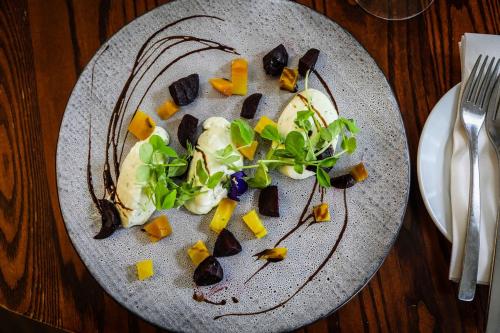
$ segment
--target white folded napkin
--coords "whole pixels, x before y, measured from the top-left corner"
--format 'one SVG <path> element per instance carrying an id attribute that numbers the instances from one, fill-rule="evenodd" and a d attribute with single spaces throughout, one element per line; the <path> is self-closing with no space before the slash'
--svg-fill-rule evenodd
<path id="1" fill-rule="evenodd" d="M 468 209 L 468 195 L 470 174 L 468 142 L 459 112 L 458 111 L 452 136 L 453 148 L 451 163 L 451 180 L 450 184 L 452 215 L 452 254 L 450 266 L 449 279 L 457 281 L 461 278 L 463 254 L 467 227 Z M 499 177 L 495 152 L 491 145 L 483 126 L 479 138 L 479 150 L 481 205 L 480 250 L 479 255 L 478 283 L 489 284 L 490 270 L 494 240 L 497 205 L 497 198 L 499 194 Z M 463 36 L 459 45 L 462 65 L 462 84 L 466 81 L 477 59 L 480 54 L 492 56 L 500 58 L 500 35 L 492 35 L 467 33 Z M 461 85 L 460 99 L 464 84 Z"/>

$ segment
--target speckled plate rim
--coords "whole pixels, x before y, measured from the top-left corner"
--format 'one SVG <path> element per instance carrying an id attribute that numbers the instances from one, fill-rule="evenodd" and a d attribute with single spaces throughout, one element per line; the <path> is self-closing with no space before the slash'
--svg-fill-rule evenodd
<path id="1" fill-rule="evenodd" d="M 399 111 L 397 115 L 404 136 L 405 152 L 404 157 L 407 163 L 406 195 L 405 196 L 403 211 L 399 225 L 391 240 L 383 251 L 384 255 L 375 267 L 373 271 L 352 295 L 339 305 L 315 320 L 309 321 L 291 330 L 296 330 L 304 327 L 324 319 L 339 310 L 353 299 L 364 289 L 379 270 L 385 261 L 396 240 L 398 237 L 405 218 L 410 194 L 411 172 L 411 162 L 407 134 L 406 129 L 401 112 L 400 105 L 393 88 L 381 68 L 368 51 L 349 31 L 326 15 L 307 6 L 297 2 L 288 0 L 280 0 L 278 1 L 291 3 L 298 6 L 304 7 L 335 23 L 359 46 L 373 59 L 373 62 L 389 88 Z M 123 307 L 143 320 L 156 327 L 164 330 L 165 328 L 152 321 L 143 315 L 133 307 L 128 307 L 125 303 L 120 300 L 116 299 L 106 285 L 100 283 L 94 274 L 87 268 L 88 266 L 82 255 L 69 234 L 60 200 L 60 189 L 58 176 L 56 178 L 57 194 L 57 198 L 62 217 L 63 217 L 64 227 L 72 246 L 80 259 L 84 264 L 89 273 L 96 281 L 106 294 Z M 98 56 L 107 46 L 109 41 L 133 22 L 141 18 L 157 8 L 165 6 L 169 6 L 177 0 L 173 0 L 168 3 L 157 7 L 137 17 L 126 24 L 104 41 L 84 67 L 81 72 L 84 73 Z M 75 89 L 80 79 L 80 75 L 70 95 L 66 104 L 64 113 L 61 119 L 58 137 L 56 143 L 55 168 L 56 172 L 58 168 L 57 157 L 59 153 L 59 142 L 61 130 L 61 125 L 64 121 L 67 115 L 66 110 L 68 108 L 69 102 L 75 93 Z M 168 329 L 172 332 L 178 332 L 174 330 Z"/>

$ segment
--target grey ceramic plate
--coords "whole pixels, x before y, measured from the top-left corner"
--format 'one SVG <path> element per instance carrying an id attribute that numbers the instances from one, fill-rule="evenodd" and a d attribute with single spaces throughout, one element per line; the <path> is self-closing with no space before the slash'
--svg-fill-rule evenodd
<path id="1" fill-rule="evenodd" d="M 381 265 L 398 233 L 406 207 L 409 189 L 409 162 L 406 136 L 396 100 L 384 76 L 367 52 L 347 33 L 332 21 L 300 5 L 285 1 L 186 1 L 173 2 L 152 11 L 134 21 L 121 30 L 100 49 L 82 74 L 71 96 L 62 122 L 57 153 L 57 176 L 61 210 L 71 239 L 87 267 L 104 289 L 128 309 L 156 325 L 175 331 L 236 332 L 263 332 L 290 330 L 314 321 L 340 307 L 364 286 Z M 248 283 L 243 282 L 261 266 L 251 255 L 268 248 L 295 226 L 315 180 L 293 181 L 273 173 L 273 183 L 279 184 L 281 218 L 263 218 L 269 233 L 264 239 L 255 239 L 241 221 L 241 215 L 256 207 L 257 191 L 248 192 L 236 209 L 229 227 L 244 246 L 241 255 L 220 259 L 225 272 L 224 288 L 211 296 L 214 301 L 227 300 L 226 306 L 217 306 L 193 301 L 192 266 L 185 250 L 200 238 L 212 249 L 215 235 L 207 228 L 213 212 L 205 216 L 194 216 L 181 209 L 166 212 L 174 229 L 173 235 L 153 245 L 139 228 L 118 231 L 111 237 L 101 241 L 92 239 L 99 229 L 100 219 L 88 193 L 86 179 L 89 122 L 92 118 L 92 148 L 91 161 L 96 191 L 102 195 L 102 175 L 107 126 L 113 109 L 132 69 L 136 55 L 144 42 L 162 27 L 181 18 L 196 14 L 214 15 L 225 19 L 195 18 L 172 26 L 155 37 L 149 45 L 164 45 L 154 42 L 166 36 L 189 35 L 214 40 L 233 47 L 250 61 L 249 93 L 262 92 L 265 96 L 258 112 L 276 119 L 283 107 L 293 95 L 279 90 L 277 80 L 265 76 L 262 67 L 262 56 L 282 42 L 290 54 L 290 66 L 296 66 L 299 58 L 308 48 L 315 47 L 322 51 L 317 69 L 331 88 L 341 115 L 356 119 L 361 128 L 357 153 L 344 159 L 334 173 L 363 160 L 371 174 L 368 180 L 347 190 L 346 199 L 349 215 L 346 223 L 343 191 L 328 189 L 326 196 L 334 215 L 334 221 L 300 228 L 281 244 L 289 249 L 288 259 L 268 266 Z M 229 62 L 235 56 L 215 49 L 191 55 L 177 62 L 155 80 L 140 106 L 171 134 L 173 147 L 180 150 L 176 137 L 177 127 L 182 116 L 188 112 L 203 120 L 212 115 L 220 115 L 232 120 L 239 115 L 243 98 L 235 96 L 226 98 L 214 91 L 207 82 L 208 78 L 229 76 Z M 156 119 L 155 108 L 170 96 L 167 87 L 173 81 L 191 73 L 200 73 L 200 98 L 165 122 Z M 125 134 L 127 124 L 147 87 L 166 65 L 179 55 L 204 46 L 193 42 L 185 42 L 168 49 L 147 71 L 130 98 L 121 135 Z M 133 264 L 147 257 L 154 260 L 155 276 L 145 281 L 136 280 Z M 295 294 L 287 303 L 263 314 L 225 317 L 214 321 L 215 316 L 227 313 L 248 313 L 272 308 Z M 318 80 L 312 76 L 310 86 L 323 90 Z M 135 140 L 129 137 L 124 145 L 126 152 Z M 297 292 L 311 274 L 318 270 L 313 279 Z M 312 203 L 321 201 L 316 190 Z M 207 287 L 205 293 L 215 291 Z"/>

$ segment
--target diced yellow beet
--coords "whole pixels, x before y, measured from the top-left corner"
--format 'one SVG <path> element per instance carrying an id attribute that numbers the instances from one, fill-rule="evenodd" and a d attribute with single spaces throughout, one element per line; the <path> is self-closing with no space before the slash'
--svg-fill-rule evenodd
<path id="1" fill-rule="evenodd" d="M 199 240 L 192 247 L 188 249 L 188 254 L 192 262 L 193 262 L 195 266 L 197 266 L 210 255 L 210 254 L 206 246 L 203 241 Z"/>
<path id="2" fill-rule="evenodd" d="M 232 75 L 232 84 L 233 86 L 232 93 L 236 95 L 247 95 L 248 68 L 248 64 L 247 59 L 239 58 L 232 61 L 231 69 Z"/>
<path id="3" fill-rule="evenodd" d="M 282 72 L 280 78 L 279 82 L 280 86 L 280 89 L 285 90 L 292 92 L 296 92 L 297 91 L 298 69 L 285 67 Z"/>
<path id="4" fill-rule="evenodd" d="M 144 226 L 143 230 L 147 232 L 149 235 L 154 237 L 158 239 L 159 240 L 171 234 L 172 233 L 172 229 L 170 224 L 166 215 L 161 215 L 153 220 L 145 226 Z"/>
<path id="5" fill-rule="evenodd" d="M 215 89 L 224 95 L 229 96 L 233 95 L 233 83 L 230 81 L 226 79 L 222 78 L 211 78 L 213 79 L 209 79 L 209 81 L 213 87 Z"/>
<path id="6" fill-rule="evenodd" d="M 157 110 L 157 113 L 162 120 L 165 120 L 169 118 L 174 114 L 179 111 L 179 107 L 172 101 L 168 100 L 160 106 Z"/>
<path id="7" fill-rule="evenodd" d="M 154 275 L 153 265 L 153 261 L 151 259 L 148 259 L 137 262 L 136 264 L 138 279 L 142 281 Z"/>
<path id="8" fill-rule="evenodd" d="M 237 204 L 237 201 L 232 200 L 228 198 L 223 198 L 220 202 L 211 221 L 209 226 L 212 230 L 218 234 L 226 227 L 230 219 Z"/>
<path id="9" fill-rule="evenodd" d="M 257 238 L 261 238 L 265 236 L 267 233 L 267 231 L 256 211 L 253 209 L 242 217 L 242 218 L 251 231 L 252 231 Z"/>
<path id="10" fill-rule="evenodd" d="M 128 127 L 128 131 L 132 133 L 136 138 L 140 140 L 144 140 L 150 136 L 153 132 L 155 128 L 155 123 L 151 117 L 142 111 L 138 110 L 132 120 Z"/>
<path id="11" fill-rule="evenodd" d="M 286 258 L 287 252 L 287 248 L 281 247 L 271 249 L 267 249 L 255 255 L 258 259 L 267 260 L 272 262 L 276 262 L 281 261 Z"/>
<path id="12" fill-rule="evenodd" d="M 326 222 L 331 220 L 331 218 L 328 205 L 327 203 L 321 203 L 320 205 L 313 207 L 313 212 L 314 218 L 316 222 Z"/>
<path id="13" fill-rule="evenodd" d="M 358 164 L 351 169 L 350 173 L 354 179 L 358 182 L 361 182 L 367 179 L 368 177 L 368 173 L 362 162 Z"/>
<path id="14" fill-rule="evenodd" d="M 277 127 L 277 123 L 272 120 L 266 116 L 262 116 L 259 120 L 254 128 L 255 132 L 261 134 L 264 129 L 267 125 L 271 125 Z"/>
<path id="15" fill-rule="evenodd" d="M 249 160 L 253 160 L 254 158 L 255 153 L 258 146 L 258 141 L 254 140 L 250 145 L 243 147 L 238 148 L 238 150 L 243 156 Z"/>

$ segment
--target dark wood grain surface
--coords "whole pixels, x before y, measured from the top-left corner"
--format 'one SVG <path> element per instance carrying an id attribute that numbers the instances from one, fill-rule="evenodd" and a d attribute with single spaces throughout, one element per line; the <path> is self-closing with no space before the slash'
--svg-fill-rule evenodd
<path id="1" fill-rule="evenodd" d="M 55 174 L 55 154 L 59 127 L 69 95 L 79 75 L 98 47 L 123 26 L 138 16 L 164 2 L 152 0 L 0 0 L 0 305 L 28 317 L 69 331 L 88 332 L 148 332 L 161 331 L 127 311 L 106 294 L 87 271 L 72 246 L 65 229 L 58 203 Z M 464 32 L 500 33 L 500 0 L 436 0 L 427 12 L 413 19 L 400 22 L 387 22 L 368 15 L 352 0 L 317 0 L 301 2 L 330 17 L 351 33 L 370 53 L 386 75 L 396 94 L 406 126 L 412 162 L 411 192 L 408 208 L 399 237 L 382 267 L 365 289 L 337 312 L 299 331 L 310 332 L 479 332 L 484 331 L 488 289 L 480 286 L 476 299 L 468 304 L 457 300 L 457 287 L 447 279 L 451 244 L 437 231 L 426 211 L 418 189 L 416 170 L 416 156 L 419 136 L 429 112 L 440 97 L 460 80 L 460 63 L 457 43 Z"/>

